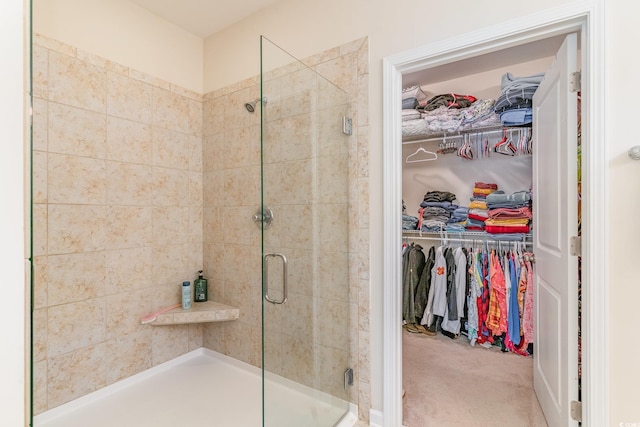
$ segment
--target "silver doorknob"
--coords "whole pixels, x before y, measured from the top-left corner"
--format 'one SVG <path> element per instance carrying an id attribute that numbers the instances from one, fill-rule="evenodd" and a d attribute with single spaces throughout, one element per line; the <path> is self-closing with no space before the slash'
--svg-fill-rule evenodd
<path id="1" fill-rule="evenodd" d="M 640 145 L 630 148 L 628 152 L 629 157 L 634 160 L 640 160 Z"/>

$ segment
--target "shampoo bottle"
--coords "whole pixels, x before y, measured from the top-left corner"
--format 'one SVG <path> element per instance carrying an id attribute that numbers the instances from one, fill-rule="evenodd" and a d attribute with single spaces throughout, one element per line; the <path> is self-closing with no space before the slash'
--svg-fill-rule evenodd
<path id="1" fill-rule="evenodd" d="M 194 282 L 195 293 L 194 298 L 194 302 L 204 302 L 208 300 L 208 288 L 207 279 L 203 278 L 203 271 L 201 270 L 198 272 L 199 276 Z"/>
<path id="2" fill-rule="evenodd" d="M 182 310 L 186 310 L 191 308 L 191 289 L 190 282 L 185 280 L 182 284 Z"/>

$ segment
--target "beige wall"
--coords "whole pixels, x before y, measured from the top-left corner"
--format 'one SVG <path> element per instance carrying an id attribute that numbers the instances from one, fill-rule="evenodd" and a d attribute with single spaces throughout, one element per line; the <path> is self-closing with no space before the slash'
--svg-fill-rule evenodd
<path id="1" fill-rule="evenodd" d="M 2 344 L 0 370 L 0 424 L 8 426 L 25 426 L 27 409 L 25 403 L 29 394 L 28 369 L 28 329 L 27 322 L 29 310 L 28 301 L 28 245 L 25 241 L 25 217 L 28 211 L 26 197 L 28 185 L 25 181 L 26 161 L 28 152 L 26 118 L 27 104 L 26 45 L 26 37 L 23 1 L 2 2 L 0 9 L 0 53 L 3 59 L 3 65 L 0 69 L 0 139 L 2 143 L 0 150 L 0 191 L 3 209 L 0 215 L 0 266 L 3 294 L 7 302 L 5 309 L 0 310 L 0 340 Z"/>
<path id="2" fill-rule="evenodd" d="M 638 212 L 640 208 L 640 161 L 630 160 L 626 150 L 640 143 L 630 132 L 637 120 L 634 109 L 619 104 L 619 99 L 634 86 L 635 72 L 640 66 L 640 60 L 635 43 L 637 31 L 634 27 L 635 18 L 640 14 L 639 3 L 621 0 L 607 1 L 608 24 L 606 81 L 607 99 L 607 140 L 602 142 L 608 146 L 610 174 L 608 201 L 610 214 L 609 229 L 610 269 L 609 273 L 610 307 L 609 329 L 611 342 L 609 368 L 611 388 L 611 426 L 617 426 L 621 423 L 640 423 L 640 408 L 638 404 L 640 393 L 640 370 L 637 366 L 640 353 L 640 341 L 633 339 L 638 308 L 636 302 L 640 300 L 640 277 L 638 273 L 638 230 L 631 226 L 624 212 Z"/>
<path id="3" fill-rule="evenodd" d="M 141 325 L 139 319 L 147 313 L 180 302 L 180 282 L 196 278 L 202 264 L 202 96 L 174 85 L 60 42 L 35 34 L 33 52 L 33 118 L 34 310 L 34 413 L 39 413 L 202 346 L 202 331 L 199 325 L 161 326 Z"/>
<path id="4" fill-rule="evenodd" d="M 33 0 L 33 27 L 35 32 L 74 46 L 132 68 L 152 75 L 198 93 L 203 93 L 203 72 L 202 39 L 126 0 Z"/>

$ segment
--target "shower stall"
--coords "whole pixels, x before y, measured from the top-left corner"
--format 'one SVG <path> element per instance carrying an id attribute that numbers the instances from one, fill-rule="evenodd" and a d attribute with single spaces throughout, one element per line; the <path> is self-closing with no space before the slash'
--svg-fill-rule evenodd
<path id="1" fill-rule="evenodd" d="M 354 243 L 353 160 L 349 96 L 344 91 L 264 37 L 260 37 L 260 76 L 212 93 L 198 95 L 36 32 L 32 45 L 33 128 L 32 135 L 32 416 L 32 426 L 45 427 L 97 404 L 100 396 L 127 395 L 127 387 L 141 385 L 151 372 L 182 372 L 190 366 L 199 382 L 155 383 L 153 392 L 136 394 L 135 406 L 154 405 L 153 398 L 178 386 L 193 407 L 199 402 L 210 408 L 215 395 L 258 406 L 262 426 L 332 426 L 352 420 L 358 393 L 355 387 L 358 307 L 352 300 L 357 293 L 357 247 Z M 147 314 L 179 302 L 181 281 L 194 280 L 202 269 L 209 280 L 209 300 L 238 310 L 239 316 L 227 318 L 189 316 L 162 324 L 139 322 Z M 256 374 L 259 381 L 236 391 L 233 372 L 240 365 L 244 373 Z M 233 367 L 218 376 L 200 370 L 211 360 L 228 361 Z M 212 425 L 217 415 L 203 410 L 204 419 L 191 425 Z M 155 405 L 170 413 L 185 407 L 160 404 Z M 306 401 L 304 406 L 293 403 L 292 392 Z M 154 413 L 156 427 L 169 419 Z M 144 421 L 131 419 L 131 425 L 144 425 Z"/>

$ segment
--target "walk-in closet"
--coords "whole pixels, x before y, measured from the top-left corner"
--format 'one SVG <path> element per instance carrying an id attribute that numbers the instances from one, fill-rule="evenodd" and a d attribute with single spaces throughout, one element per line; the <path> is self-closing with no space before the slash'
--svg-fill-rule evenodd
<path id="1" fill-rule="evenodd" d="M 579 33 L 564 34 L 403 75 L 402 160 L 402 268 L 403 419 L 406 426 L 490 425 L 535 426 L 557 425 L 562 416 L 549 411 L 560 395 L 580 395 L 579 250 L 566 250 L 560 240 L 568 233 L 577 239 L 580 233 L 580 88 Z"/>

